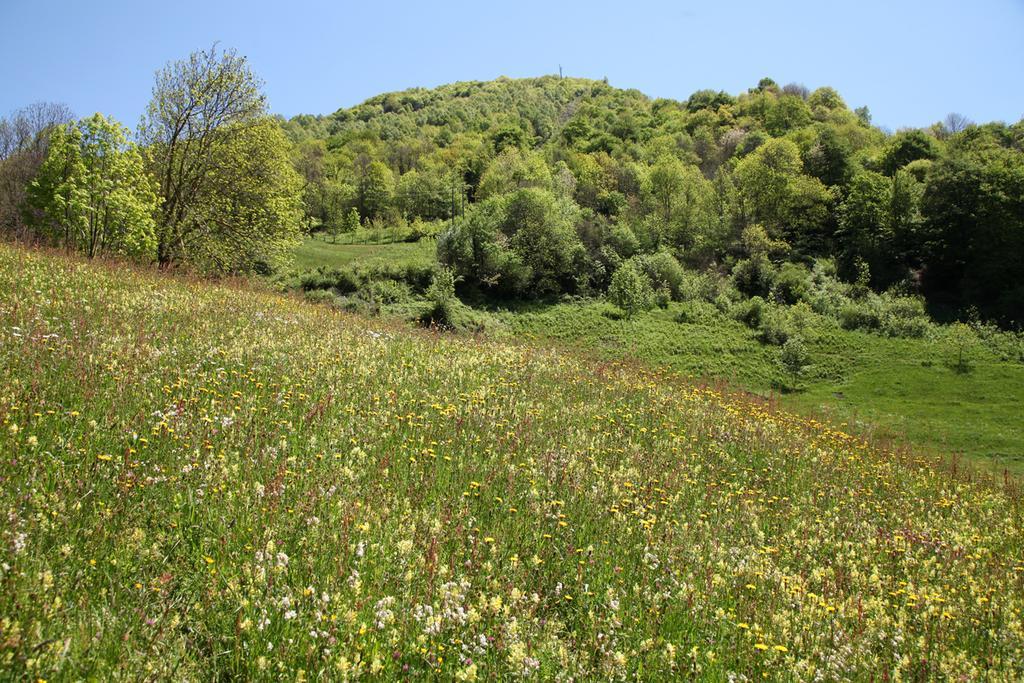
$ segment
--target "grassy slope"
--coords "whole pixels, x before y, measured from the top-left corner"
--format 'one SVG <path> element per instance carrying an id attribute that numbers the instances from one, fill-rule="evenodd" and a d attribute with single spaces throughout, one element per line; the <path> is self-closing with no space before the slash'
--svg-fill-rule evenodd
<path id="1" fill-rule="evenodd" d="M 893 339 L 873 334 L 839 329 L 832 322 L 819 319 L 821 328 L 811 333 L 808 346 L 814 364 L 801 384 L 801 391 L 780 396 L 781 403 L 799 411 L 825 415 L 834 421 L 873 431 L 877 436 L 903 440 L 943 454 L 962 453 L 977 460 L 1019 473 L 1024 471 L 1024 423 L 1021 419 L 1021 402 L 1024 395 L 1024 365 L 1000 361 L 979 349 L 974 372 L 960 375 L 949 368 L 941 344 L 925 340 Z M 501 313 L 497 317 L 514 334 L 554 339 L 590 350 L 606 358 L 628 357 L 671 368 L 691 377 L 725 381 L 734 387 L 767 394 L 782 376 L 777 363 L 778 348 L 758 342 L 756 332 L 707 305 L 674 304 L 666 311 L 653 311 L 629 320 L 612 320 L 605 316 L 605 305 L 565 305 L 539 308 L 536 312 Z M 681 310 L 690 312 L 691 322 L 675 322 Z"/>
<path id="2" fill-rule="evenodd" d="M 963 375 L 950 370 L 941 344 L 924 340 L 892 339 L 873 334 L 839 329 L 833 322 L 819 319 L 822 328 L 808 341 L 813 364 L 799 391 L 779 396 L 784 405 L 801 412 L 826 416 L 831 420 L 949 456 L 961 454 L 987 466 L 1024 474 L 1024 422 L 1021 418 L 1024 393 L 1024 364 L 1003 362 L 980 350 L 973 372 Z M 707 305 L 673 304 L 668 311 L 653 311 L 629 320 L 614 320 L 603 314 L 609 309 L 601 304 L 526 307 L 489 316 L 500 324 L 493 330 L 497 336 L 553 340 L 606 359 L 632 358 L 700 379 L 725 381 L 733 387 L 768 395 L 781 377 L 777 362 L 778 348 L 760 343 L 754 331 Z M 335 245 L 313 240 L 305 242 L 297 254 L 297 267 L 341 266 L 358 259 L 382 258 L 400 261 L 430 257 L 432 244 Z M 688 310 L 692 322 L 677 323 L 676 315 Z"/>
<path id="3" fill-rule="evenodd" d="M 859 332 L 824 326 L 811 334 L 808 346 L 813 364 L 798 392 L 779 395 L 780 402 L 796 410 L 872 431 L 877 436 L 904 440 L 937 453 L 965 455 L 1019 473 L 1024 471 L 1024 424 L 1021 420 L 1021 401 L 1024 396 L 1024 365 L 1001 361 L 979 349 L 974 372 L 964 375 L 949 370 L 941 343 L 915 339 L 895 339 Z M 561 304 L 530 312 L 501 313 L 498 318 L 516 335 L 526 334 L 581 346 L 608 358 L 633 357 L 657 366 L 668 367 L 695 378 L 724 381 L 734 387 L 767 394 L 781 377 L 777 362 L 778 348 L 758 342 L 756 333 L 710 306 L 681 304 L 639 315 L 631 321 L 616 321 L 605 316 L 606 306 Z M 676 323 L 677 314 L 691 310 L 692 323 Z"/>
<path id="4" fill-rule="evenodd" d="M 782 676 L 793 678 L 1017 678 L 1024 674 L 1024 550 L 1017 492 L 941 471 L 793 416 L 612 363 L 601 367 L 556 352 L 410 333 L 276 296 L 92 265 L 0 247 L 0 499 L 6 524 L 0 530 L 0 678 L 338 678 L 355 673 L 473 678 L 568 675 L 576 678 Z"/>

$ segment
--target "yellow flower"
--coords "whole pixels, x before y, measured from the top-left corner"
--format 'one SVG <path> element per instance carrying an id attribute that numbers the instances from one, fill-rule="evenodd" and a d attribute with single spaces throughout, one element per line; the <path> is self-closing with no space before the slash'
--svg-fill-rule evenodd
<path id="1" fill-rule="evenodd" d="M 756 643 L 754 646 L 756 649 L 764 651 L 769 649 L 768 645 L 764 643 Z"/>

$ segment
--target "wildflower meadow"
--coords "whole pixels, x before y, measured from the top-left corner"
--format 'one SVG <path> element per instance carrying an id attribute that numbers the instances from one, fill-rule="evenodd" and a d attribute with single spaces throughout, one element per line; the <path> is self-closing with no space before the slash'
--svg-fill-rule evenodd
<path id="1" fill-rule="evenodd" d="M 231 282 L 216 283 L 0 245 L 0 680 L 380 680 L 667 680 L 1019 680 L 1024 674 L 1024 540 L 1017 482 L 875 445 L 823 423 L 626 363 L 599 363 L 534 346 L 415 331 Z"/>

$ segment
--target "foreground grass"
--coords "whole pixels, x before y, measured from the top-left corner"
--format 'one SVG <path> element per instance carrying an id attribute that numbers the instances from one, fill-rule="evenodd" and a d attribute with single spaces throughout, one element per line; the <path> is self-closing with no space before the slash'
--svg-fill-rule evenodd
<path id="1" fill-rule="evenodd" d="M 288 680 L 368 677 L 507 678 L 965 678 L 1016 679 L 1024 674 L 1024 554 L 1018 494 L 975 473 L 950 473 L 801 418 L 616 363 L 597 366 L 558 353 L 403 332 L 282 297 L 94 265 L 0 247 L 0 507 L 0 675 L 14 679 L 262 678 Z"/>
<path id="2" fill-rule="evenodd" d="M 925 339 L 894 339 L 874 334 L 840 329 L 834 322 L 817 316 L 814 327 L 805 334 L 812 364 L 799 384 L 800 391 L 779 394 L 782 404 L 798 412 L 828 416 L 830 421 L 943 454 L 962 454 L 982 465 L 1024 474 L 1024 425 L 1021 402 L 1024 397 L 1024 363 L 1001 361 L 983 348 L 973 349 L 973 371 L 962 375 L 949 367 L 950 354 L 940 341 Z M 650 365 L 669 368 L 697 379 L 726 382 L 734 387 L 767 395 L 787 380 L 777 363 L 779 348 L 759 342 L 757 333 L 707 304 L 692 302 L 644 313 L 630 320 L 609 318 L 609 307 L 602 304 L 563 304 L 494 314 L 494 318 L 511 337 L 554 340 L 607 359 L 633 358 Z"/>

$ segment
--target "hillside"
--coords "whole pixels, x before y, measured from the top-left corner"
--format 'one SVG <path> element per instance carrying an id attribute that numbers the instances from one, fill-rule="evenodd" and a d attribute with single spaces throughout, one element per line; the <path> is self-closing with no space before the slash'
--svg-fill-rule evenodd
<path id="1" fill-rule="evenodd" d="M 0 531 L 0 665 L 5 679 L 246 678 L 298 679 L 412 676 L 467 680 L 501 678 L 817 678 L 1016 679 L 1024 675 L 1021 503 L 1015 485 L 884 450 L 818 423 L 620 363 L 597 365 L 552 351 L 413 332 L 269 293 L 0 246 L 0 496 L 7 524 Z"/>
<path id="2" fill-rule="evenodd" d="M 850 106 L 830 87 L 811 89 L 764 80 L 742 93 L 701 91 L 679 100 L 651 98 L 598 81 L 544 78 L 464 83 L 385 94 L 324 117 L 298 117 L 283 125 L 295 144 L 294 163 L 307 180 L 305 200 L 312 233 L 297 251 L 296 263 L 275 273 L 276 284 L 342 308 L 440 324 L 501 337 L 524 335 L 581 348 L 607 359 L 632 359 L 763 394 L 783 394 L 786 405 L 941 453 L 1019 472 L 1024 458 L 1018 405 L 1024 381 L 1024 333 L 1020 332 L 1024 221 L 1024 124 L 974 124 L 954 115 L 928 128 L 893 133 L 872 126 L 867 108 Z M 434 275 L 452 272 L 459 304 L 447 319 L 433 318 L 428 293 Z M 787 345 L 797 352 L 797 372 L 784 371 L 779 362 Z"/>

